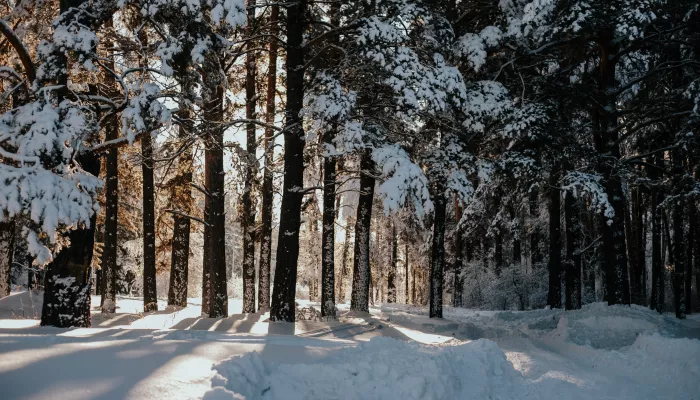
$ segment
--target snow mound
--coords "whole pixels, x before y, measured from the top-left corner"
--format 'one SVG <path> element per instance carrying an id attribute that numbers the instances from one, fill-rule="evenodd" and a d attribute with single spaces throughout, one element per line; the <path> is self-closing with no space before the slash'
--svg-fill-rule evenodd
<path id="1" fill-rule="evenodd" d="M 518 399 L 525 398 L 528 388 L 521 374 L 515 370 L 502 351 L 495 343 L 488 340 L 479 340 L 456 346 L 429 346 L 403 342 L 391 338 L 379 337 L 352 348 L 342 349 L 312 364 L 275 364 L 267 361 L 256 352 L 232 358 L 213 366 L 217 374 L 212 381 L 212 389 L 205 395 L 205 399 L 286 399 L 338 399 L 342 398 L 373 399 L 446 399 L 463 398 L 486 399 Z"/>
<path id="2" fill-rule="evenodd" d="M 620 305 L 610 306 L 604 303 L 594 303 L 585 306 L 580 310 L 568 312 L 561 314 L 555 334 L 564 334 L 566 340 L 572 343 L 602 349 L 617 349 L 634 344 L 638 337 L 645 335 L 659 334 L 664 337 L 696 337 L 700 332 L 691 321 L 681 321 L 669 314 L 660 314 L 655 311 L 637 305 L 627 306 Z"/>

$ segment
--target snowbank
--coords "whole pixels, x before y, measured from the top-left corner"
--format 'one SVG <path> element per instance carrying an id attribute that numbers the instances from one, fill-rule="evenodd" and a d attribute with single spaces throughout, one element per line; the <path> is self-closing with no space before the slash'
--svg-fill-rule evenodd
<path id="1" fill-rule="evenodd" d="M 394 304 L 383 306 L 381 318 L 389 322 L 413 326 L 424 331 L 430 331 L 463 339 L 477 339 L 481 338 L 500 339 L 523 337 L 534 339 L 559 340 L 583 346 L 610 350 L 632 345 L 639 336 L 658 333 L 663 337 L 677 337 L 700 338 L 700 319 L 677 320 L 672 314 L 661 314 L 642 306 L 609 306 L 605 303 L 586 304 L 581 310 L 567 311 L 546 309 L 520 312 L 514 311 L 494 312 L 445 307 L 445 320 L 437 322 L 423 317 L 428 312 L 422 308 Z"/>
<path id="2" fill-rule="evenodd" d="M 528 391 L 524 379 L 512 366 L 501 349 L 493 341 L 481 340 L 455 346 L 430 346 L 408 343 L 389 338 L 375 338 L 354 348 L 343 349 L 313 364 L 277 364 L 268 362 L 255 352 L 232 358 L 215 365 L 216 375 L 212 382 L 213 389 L 206 394 L 205 399 L 271 399 L 300 400 L 353 398 L 358 399 L 453 399 L 457 398 L 478 399 L 512 399 L 523 398 Z"/>

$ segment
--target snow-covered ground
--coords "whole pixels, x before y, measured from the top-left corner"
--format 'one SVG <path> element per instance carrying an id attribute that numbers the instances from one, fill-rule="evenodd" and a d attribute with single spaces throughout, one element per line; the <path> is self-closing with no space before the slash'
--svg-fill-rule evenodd
<path id="1" fill-rule="evenodd" d="M 70 330 L 39 327 L 37 318 L 41 308 L 41 293 L 21 292 L 0 301 L 0 399 L 120 399 L 125 398 L 216 399 L 561 399 L 700 399 L 700 318 L 694 316 L 682 321 L 638 307 L 608 307 L 602 304 L 592 304 L 579 311 L 542 310 L 525 312 L 495 312 L 445 308 L 445 320 L 429 320 L 424 308 L 401 305 L 384 305 L 366 314 L 352 314 L 341 304 L 339 320 L 330 322 L 307 320 L 291 324 L 267 322 L 267 315 L 234 314 L 224 319 L 200 318 L 200 301 L 193 298 L 185 309 L 166 309 L 163 303 L 157 313 L 143 314 L 140 299 L 118 298 L 118 314 L 102 315 L 95 309 L 92 328 Z M 229 311 L 240 310 L 240 300 L 230 299 Z M 300 307 L 315 306 L 301 301 Z M 93 297 L 93 304 L 99 304 L 99 297 Z"/>

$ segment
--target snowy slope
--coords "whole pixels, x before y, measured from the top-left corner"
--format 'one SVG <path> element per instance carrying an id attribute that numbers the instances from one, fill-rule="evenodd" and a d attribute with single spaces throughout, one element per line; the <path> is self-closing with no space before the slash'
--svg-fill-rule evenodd
<path id="1" fill-rule="evenodd" d="M 524 312 L 490 312 L 445 308 L 446 320 L 437 321 L 428 319 L 423 308 L 387 304 L 366 314 L 351 314 L 341 304 L 339 321 L 300 321 L 295 324 L 268 323 L 264 314 L 235 314 L 223 319 L 201 318 L 198 301 L 193 299 L 188 307 L 143 315 L 139 299 L 119 298 L 117 315 L 93 315 L 93 328 L 65 330 L 39 327 L 36 320 L 23 318 L 41 298 L 20 292 L 0 301 L 0 398 L 100 399 L 145 398 L 190 399 L 194 398 L 297 399 L 595 399 L 700 399 L 700 319 L 692 317 L 683 322 L 637 307 L 608 307 L 598 303 L 574 312 L 547 310 Z"/>

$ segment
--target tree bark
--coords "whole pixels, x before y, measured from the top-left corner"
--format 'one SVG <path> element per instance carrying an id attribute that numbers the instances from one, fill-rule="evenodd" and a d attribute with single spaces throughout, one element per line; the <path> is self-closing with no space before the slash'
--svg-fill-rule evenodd
<path id="1" fill-rule="evenodd" d="M 152 136 L 148 133 L 141 136 L 140 140 L 142 156 L 142 174 L 143 240 L 143 280 L 144 312 L 158 311 L 157 296 L 156 265 L 155 218 L 155 195 L 153 149 Z M 147 46 L 147 36 L 144 29 L 140 31 L 139 38 L 143 46 Z M 148 65 L 148 59 L 141 60 L 142 65 Z"/>
<path id="2" fill-rule="evenodd" d="M 12 220 L 0 222 L 0 299 L 9 295 L 11 291 L 11 270 L 12 266 L 15 241 L 15 223 L 13 219 Z"/>
<path id="3" fill-rule="evenodd" d="M 354 221 L 349 217 L 346 222 L 345 231 L 345 238 L 343 244 L 342 259 L 341 272 L 338 281 L 338 294 L 337 303 L 345 303 L 346 299 L 345 284 L 345 280 L 349 273 L 349 265 L 348 267 L 349 260 L 350 238 L 353 228 Z"/>
<path id="4" fill-rule="evenodd" d="M 684 281 L 685 270 L 684 233 L 684 212 L 685 210 L 683 197 L 679 196 L 674 202 L 672 212 L 673 234 L 673 243 L 671 250 L 673 253 L 674 264 L 673 275 L 674 309 L 676 317 L 680 319 L 685 318 L 685 304 Z M 674 166 L 674 172 L 676 177 L 680 176 L 683 172 L 681 157 L 678 151 L 674 151 L 672 155 Z"/>
<path id="5" fill-rule="evenodd" d="M 242 206 L 241 222 L 243 241 L 243 313 L 254 313 L 256 308 L 255 299 L 255 285 L 256 275 L 254 258 L 255 246 L 254 233 L 255 215 L 252 196 L 253 183 L 256 172 L 256 124 L 249 122 L 246 126 L 246 147 L 247 155 L 246 174 L 242 199 Z M 257 119 L 256 106 L 256 54 L 254 49 L 256 42 L 252 40 L 248 42 L 248 50 L 246 54 L 246 119 L 253 120 Z M 247 18 L 248 18 L 246 32 L 248 36 L 252 36 L 255 29 L 255 0 L 248 0 Z"/>
<path id="6" fill-rule="evenodd" d="M 409 301 L 409 275 L 410 277 L 409 270 L 409 253 L 408 244 L 406 241 L 404 250 L 404 254 L 405 284 L 405 297 L 406 295 L 405 302 L 406 304 L 410 304 Z"/>
<path id="7" fill-rule="evenodd" d="M 443 274 L 445 261 L 444 246 L 445 225 L 446 213 L 446 202 L 444 190 L 440 187 L 435 189 L 435 193 L 433 197 L 434 208 L 435 206 L 433 233 L 430 278 L 430 299 L 429 318 L 442 318 L 442 314 L 443 306 L 442 302 L 443 298 Z"/>
<path id="8" fill-rule="evenodd" d="M 560 218 L 561 196 L 560 190 L 558 186 L 558 170 L 552 172 L 552 176 L 550 184 L 549 195 L 549 256 L 548 269 L 549 273 L 548 296 L 547 304 L 552 308 L 561 308 L 561 222 Z"/>
<path id="9" fill-rule="evenodd" d="M 651 291 L 650 308 L 662 313 L 665 305 L 665 271 L 662 260 L 662 215 L 663 211 L 658 208 L 663 201 L 664 197 L 662 189 L 653 186 L 651 193 L 651 200 L 650 204 L 651 212 L 652 236 L 652 257 L 651 280 Z M 657 156 L 656 161 L 656 165 L 661 166 L 663 161 Z M 650 172 L 656 169 L 650 168 Z M 653 172 L 654 176 L 658 173 Z"/>
<path id="10" fill-rule="evenodd" d="M 391 235 L 390 241 L 391 251 L 391 263 L 387 277 L 387 303 L 397 303 L 396 277 L 398 269 L 398 261 L 397 257 L 398 249 L 398 242 L 396 232 L 396 228 L 394 224 L 392 224 L 390 233 Z"/>
<path id="11" fill-rule="evenodd" d="M 91 303 L 91 266 L 93 254 L 96 214 L 92 215 L 89 226 L 81 226 L 69 232 L 70 246 L 62 248 L 54 258 L 45 268 L 44 295 L 41 320 L 41 326 L 53 326 L 61 328 L 74 327 L 91 327 L 90 313 Z M 100 166 L 100 160 L 92 153 L 81 153 L 78 161 L 85 171 L 95 176 L 99 176 Z"/>
<path id="12" fill-rule="evenodd" d="M 321 313 L 322 317 L 335 317 L 335 265 L 334 260 L 335 246 L 335 225 L 336 211 L 335 207 L 336 199 L 336 157 L 328 154 L 324 157 L 324 183 L 322 243 L 322 264 Z M 333 132 L 326 132 L 324 135 L 324 143 L 329 146 L 332 145 L 334 136 Z"/>
<path id="13" fill-rule="evenodd" d="M 454 200 L 455 214 L 455 219 L 457 224 L 457 228 L 454 233 L 455 258 L 454 269 L 454 278 L 453 307 L 461 307 L 463 304 L 463 290 L 464 282 L 462 278 L 462 274 L 464 270 L 464 258 L 463 254 L 464 250 L 463 233 L 459 226 L 459 222 L 462 217 L 462 210 L 460 202 L 456 195 Z"/>
<path id="14" fill-rule="evenodd" d="M 143 159 L 142 165 L 143 195 L 142 203 L 143 205 L 143 236 L 144 272 L 143 280 L 144 312 L 157 311 L 158 307 L 157 302 L 155 234 L 155 206 L 154 187 L 153 154 L 152 138 L 150 134 L 146 134 L 141 137 L 141 147 Z"/>
<path id="15" fill-rule="evenodd" d="M 575 253 L 576 231 L 576 226 L 578 222 L 575 206 L 575 200 L 572 194 L 567 191 L 565 199 L 565 224 L 566 246 L 565 283 L 565 309 L 569 310 L 581 308 L 581 256 Z"/>
<path id="16" fill-rule="evenodd" d="M 173 215 L 174 223 L 171 259 L 170 282 L 168 296 L 168 305 L 187 307 L 188 272 L 190 229 L 191 222 L 189 218 L 178 214 Z M 176 209 L 180 212 L 189 215 L 191 211 L 192 197 L 191 191 L 193 158 L 192 149 L 187 147 L 180 156 L 178 162 L 177 176 L 173 180 L 173 188 L 172 199 Z M 186 140 L 191 130 L 190 120 L 191 114 L 189 107 L 182 101 L 180 105 L 181 109 L 177 114 L 181 122 L 179 129 L 179 136 L 182 140 Z M 189 92 L 189 77 L 185 77 L 180 80 L 184 96 Z"/>
<path id="17" fill-rule="evenodd" d="M 258 294 L 258 312 L 268 312 L 270 307 L 270 272 L 271 266 L 272 222 L 274 190 L 273 185 L 274 132 L 271 127 L 266 127 L 264 134 L 264 158 L 265 166 L 263 174 L 262 193 L 261 227 L 259 265 Z M 269 49 L 269 63 L 267 79 L 266 108 L 266 122 L 269 126 L 274 123 L 276 110 L 277 66 L 278 46 L 277 40 L 270 40 Z M 273 4 L 271 8 L 270 21 L 270 34 L 275 37 L 278 32 L 278 22 L 279 6 Z"/>
<path id="18" fill-rule="evenodd" d="M 625 197 L 622 187 L 621 177 L 617 175 L 610 161 L 601 160 L 598 164 L 598 171 L 604 180 L 606 193 L 614 212 L 609 224 L 607 217 L 602 216 L 600 225 L 603 235 L 603 260 L 606 277 L 607 289 L 607 300 L 609 305 L 630 303 L 629 282 L 624 218 L 626 210 Z M 616 109 L 616 98 L 614 94 L 616 85 L 615 74 L 619 44 L 614 39 L 614 32 L 605 29 L 600 36 L 600 44 L 601 53 L 599 69 L 599 91 L 602 95 L 601 103 L 604 107 L 597 107 L 597 115 L 598 129 L 595 133 L 595 147 L 599 154 L 617 159 L 621 156 L 617 141 L 618 137 Z"/>
<path id="19" fill-rule="evenodd" d="M 102 294 L 101 307 L 102 313 L 115 313 L 116 309 L 117 279 L 118 270 L 117 261 L 118 204 L 119 200 L 118 169 L 118 162 L 119 156 L 117 148 L 112 148 L 106 151 L 105 162 L 106 171 L 105 182 L 105 216 L 101 267 L 103 271 L 104 290 Z M 117 139 L 119 135 L 118 126 L 118 116 L 115 112 L 106 120 L 105 133 L 105 142 Z M 106 89 L 102 95 L 109 98 L 117 85 L 113 74 L 105 73 L 104 78 Z M 110 56 L 107 64 L 110 69 L 114 70 L 114 54 L 116 50 L 114 46 L 110 46 Z M 109 30 L 112 26 L 112 22 L 110 18 L 104 25 Z"/>
<path id="20" fill-rule="evenodd" d="M 693 249 L 696 219 L 695 200 L 692 198 L 688 198 L 686 206 L 688 210 L 688 229 L 685 243 L 686 257 L 685 256 L 686 266 L 684 278 L 685 306 L 685 310 L 686 314 L 691 314 L 693 309 L 692 306 L 692 294 L 691 290 L 692 286 L 693 266 Z"/>
<path id="21" fill-rule="evenodd" d="M 287 60 L 286 64 L 287 80 L 287 89 L 284 156 L 284 179 L 277 252 L 276 257 L 276 266 L 270 315 L 272 321 L 295 322 L 295 297 L 299 248 L 299 234 L 301 219 L 301 206 L 303 195 L 303 161 L 304 135 L 300 113 L 303 105 L 304 89 L 304 61 L 303 34 L 305 23 L 306 0 L 300 0 L 289 5 L 287 9 Z"/>
<path id="22" fill-rule="evenodd" d="M 205 98 L 204 112 L 208 131 L 205 137 L 205 186 L 206 190 L 204 215 L 205 221 L 205 244 L 204 261 L 209 264 L 204 266 L 202 281 L 203 312 L 212 318 L 226 317 L 228 313 L 228 298 L 226 276 L 226 240 L 225 217 L 225 180 L 223 143 L 224 139 L 224 130 L 217 124 L 224 119 L 224 79 L 219 72 L 218 56 L 211 53 L 206 70 L 208 83 Z"/>
<path id="23" fill-rule="evenodd" d="M 362 172 L 360 179 L 360 193 L 357 210 L 355 233 L 354 255 L 353 262 L 353 275 L 351 299 L 351 310 L 365 312 L 369 312 L 369 289 L 371 276 L 370 263 L 370 240 L 372 209 L 372 205 L 374 194 L 375 178 L 373 177 L 374 169 L 374 163 L 371 157 L 371 150 L 365 149 L 361 157 L 361 163 L 360 167 Z"/>

